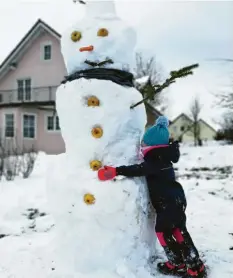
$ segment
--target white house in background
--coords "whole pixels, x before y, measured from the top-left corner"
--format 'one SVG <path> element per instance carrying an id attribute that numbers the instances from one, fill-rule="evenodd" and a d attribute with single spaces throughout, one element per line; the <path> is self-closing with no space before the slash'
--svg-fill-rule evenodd
<path id="1" fill-rule="evenodd" d="M 184 142 L 193 142 L 194 140 L 193 128 L 192 127 L 194 123 L 192 119 L 186 115 L 187 114 L 182 113 L 171 122 L 170 125 L 169 129 L 171 136 L 174 140 L 178 140 Z M 200 133 L 200 139 L 203 141 L 209 141 L 214 140 L 214 139 L 216 135 L 217 131 L 207 123 L 204 120 L 200 119 L 198 123 L 199 123 Z"/>

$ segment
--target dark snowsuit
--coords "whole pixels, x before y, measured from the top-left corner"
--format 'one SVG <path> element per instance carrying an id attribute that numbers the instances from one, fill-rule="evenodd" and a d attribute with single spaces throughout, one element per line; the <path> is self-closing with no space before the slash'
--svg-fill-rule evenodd
<path id="1" fill-rule="evenodd" d="M 155 228 L 158 239 L 163 247 L 167 256 L 169 261 L 175 265 L 179 265 L 185 262 L 188 267 L 192 267 L 198 263 L 199 259 L 199 255 L 186 228 L 186 219 L 185 210 L 187 205 L 184 191 L 180 183 L 175 180 L 175 174 L 172 162 L 174 163 L 178 162 L 180 155 L 179 146 L 177 142 L 171 144 L 166 146 L 147 147 L 144 151 L 144 162 L 140 164 L 125 166 L 121 166 L 116 168 L 117 175 L 121 175 L 129 177 L 134 177 L 145 176 L 146 178 L 151 202 L 157 213 L 156 226 Z"/>

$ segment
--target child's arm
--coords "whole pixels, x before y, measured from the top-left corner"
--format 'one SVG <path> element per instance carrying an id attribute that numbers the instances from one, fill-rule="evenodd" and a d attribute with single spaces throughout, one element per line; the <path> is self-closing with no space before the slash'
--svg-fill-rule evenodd
<path id="1" fill-rule="evenodd" d="M 178 141 L 177 141 L 173 142 L 173 143 L 169 145 L 170 153 L 171 160 L 173 163 L 177 163 L 179 161 L 180 155 L 179 145 Z"/>
<path id="2" fill-rule="evenodd" d="M 152 165 L 146 162 L 142 162 L 144 163 L 132 165 L 116 167 L 106 166 L 103 168 L 98 170 L 98 178 L 101 180 L 109 180 L 113 179 L 118 175 L 120 175 L 128 177 L 136 177 L 145 176 L 153 174 L 155 174 L 161 170 L 156 169 L 153 163 L 153 165 Z"/>
<path id="3" fill-rule="evenodd" d="M 156 168 L 154 164 L 151 164 L 147 162 L 144 162 L 140 164 L 135 164 L 133 165 L 116 167 L 116 175 L 120 175 L 128 177 L 137 177 L 146 176 L 154 174 L 155 174 L 160 170 L 156 169 Z"/>

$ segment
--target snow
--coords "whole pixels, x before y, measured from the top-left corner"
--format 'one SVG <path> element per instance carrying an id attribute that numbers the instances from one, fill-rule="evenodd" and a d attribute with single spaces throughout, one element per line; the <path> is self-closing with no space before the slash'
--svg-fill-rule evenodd
<path id="1" fill-rule="evenodd" d="M 49 167 L 47 177 L 49 209 L 55 220 L 55 235 L 51 254 L 57 264 L 53 275 L 90 278 L 99 275 L 110 277 L 135 278 L 142 276 L 146 278 L 151 277 L 148 267 L 148 260 L 151 254 L 155 252 L 154 227 L 154 218 L 149 218 L 148 195 L 145 178 L 129 179 L 117 179 L 113 181 L 102 183 L 98 180 L 96 172 L 90 169 L 90 162 L 98 160 L 104 165 L 126 165 L 139 162 L 138 151 L 140 143 L 146 124 L 146 111 L 143 105 L 130 109 L 131 105 L 142 100 L 141 93 L 134 88 L 121 86 L 111 81 L 80 78 L 62 85 L 56 91 L 56 109 L 58 113 L 62 134 L 66 147 L 66 153 Z M 84 62 L 102 62 L 111 58 L 114 63 L 102 66 L 122 70 L 129 69 L 134 58 L 134 49 L 136 42 L 136 36 L 135 31 L 116 16 L 114 1 L 107 2 L 98 1 L 87 4 L 87 13 L 85 17 L 63 35 L 61 40 L 62 52 L 69 73 L 93 67 Z M 94 107 L 87 105 L 89 97 L 97 97 L 100 104 Z M 87 205 L 84 201 L 85 194 L 91 194 L 95 201 L 92 205 Z M 101 37 L 96 34 L 100 28 L 107 28 L 106 36 Z M 98 128 L 102 134 L 96 139 L 92 132 L 94 128 Z M 73 31 L 79 31 L 79 40 L 70 39 Z M 62 177 L 57 173 L 63 173 Z"/>
<path id="2" fill-rule="evenodd" d="M 138 78 L 134 81 L 137 81 L 135 82 L 141 85 L 144 85 L 148 82 L 149 76 L 144 76 L 140 78 Z"/>
<path id="3" fill-rule="evenodd" d="M 231 155 L 233 146 L 206 146 L 198 148 L 181 146 L 181 158 L 177 166 L 180 177 L 179 181 L 181 182 L 185 190 L 188 201 L 187 216 L 188 214 L 188 227 L 194 241 L 206 263 L 211 268 L 210 278 L 228 278 L 233 277 L 233 269 L 232 265 L 233 257 L 233 251 L 229 249 L 233 247 L 233 222 L 231 221 L 233 212 L 233 185 L 232 162 Z M 57 164 L 65 155 L 53 156 L 47 156 L 41 153 L 38 158 L 36 167 L 32 175 L 29 179 L 24 179 L 18 178 L 14 181 L 9 182 L 3 181 L 0 184 L 0 234 L 9 234 L 9 236 L 0 239 L 0 278 L 29 278 L 33 277 L 38 278 L 47 278 L 53 272 L 52 268 L 56 266 L 49 254 L 51 254 L 52 243 L 55 233 L 53 217 L 49 214 L 46 192 L 46 168 L 50 163 Z M 47 213 L 46 217 L 36 217 L 36 227 L 30 228 L 35 220 L 29 220 L 24 214 L 28 208 L 36 208 L 41 212 Z M 213 176 L 209 180 L 206 171 L 200 171 L 200 178 L 193 177 L 188 178 L 184 175 L 194 167 L 199 167 L 209 168 Z M 222 168 L 230 165 L 231 169 L 228 175 L 220 179 L 217 171 L 212 170 L 212 166 Z M 157 245 L 157 254 L 160 260 L 164 259 L 164 254 L 161 247 Z M 94 278 L 113 277 L 115 276 L 105 276 L 105 272 L 101 271 L 93 276 L 90 276 Z M 155 277 L 160 278 L 165 277 L 155 272 Z M 58 177 L 63 177 L 63 172 L 57 172 Z M 95 235 L 91 225 L 88 230 Z M 100 234 L 96 241 L 101 241 L 102 237 Z M 120 270 L 124 271 L 123 265 Z M 121 243 L 120 248 L 125 244 Z M 223 156 L 227 159 L 222 160 Z"/>
<path id="4" fill-rule="evenodd" d="M 100 18 L 108 18 L 110 19 L 117 18 L 116 11 L 116 9 L 113 1 L 105 1 L 103 6 L 102 3 L 100 3 L 104 1 L 94 0 L 95 1 L 91 0 L 93 1 L 88 1 L 86 5 L 86 17 L 91 18 L 89 17 Z"/>
<path id="5" fill-rule="evenodd" d="M 93 79 L 89 80 L 81 78 L 62 85 L 57 90 L 56 105 L 63 137 L 66 145 L 66 153 L 58 156 L 50 156 L 40 155 L 34 171 L 28 180 L 18 179 L 10 183 L 1 182 L 0 211 L 1 228 L 0 251 L 0 277 L 8 277 L 27 278 L 31 277 L 66 278 L 76 277 L 81 278 L 144 278 L 161 277 L 151 265 L 151 255 L 160 259 L 162 255 L 160 246 L 156 251 L 154 224 L 155 216 L 148 206 L 148 196 L 144 178 L 120 178 L 102 183 L 97 178 L 97 173 L 90 168 L 90 161 L 99 160 L 105 165 L 126 165 L 140 162 L 139 153 L 139 146 L 146 122 L 145 106 L 141 105 L 131 110 L 131 105 L 141 100 L 143 96 L 134 88 L 124 87 L 110 81 Z M 229 204 L 232 200 L 232 168 L 226 158 L 222 165 L 211 163 L 208 157 L 220 162 L 219 148 L 225 153 L 231 151 L 228 146 L 214 146 L 206 152 L 207 147 L 193 151 L 190 147 L 182 148 L 183 156 L 187 163 L 181 161 L 178 165 L 178 177 L 183 183 L 190 203 L 188 210 L 190 225 L 199 250 L 205 254 L 205 258 L 215 277 L 230 277 L 232 273 L 231 262 L 233 258 L 230 249 L 230 234 L 233 230 L 233 224 L 225 225 L 233 211 Z M 120 69 L 131 68 L 134 56 L 133 52 L 136 41 L 136 33 L 116 16 L 113 2 L 109 1 L 106 6 L 100 0 L 87 6 L 87 16 L 66 32 L 61 41 L 64 58 L 69 74 L 75 71 L 90 68 L 84 61 L 100 62 L 110 58 L 114 64 L 104 66 Z M 87 105 L 88 97 L 96 96 L 100 102 L 100 106 L 92 107 Z M 86 193 L 95 196 L 95 204 L 87 205 L 83 199 Z M 80 41 L 74 43 L 70 38 L 73 31 L 81 32 L 82 36 Z M 97 33 L 100 28 L 107 28 L 110 36 L 98 38 Z M 100 138 L 93 138 L 92 129 L 98 127 L 104 132 Z M 80 48 L 93 45 L 93 51 L 79 52 Z M 222 243 L 222 238 L 226 239 L 226 232 L 229 236 L 229 241 Z M 217 207 L 215 198 L 220 198 Z M 215 265 L 221 266 L 221 271 Z M 199 157 L 205 154 L 206 158 Z"/>
<path id="6" fill-rule="evenodd" d="M 49 169 L 48 184 L 48 195 L 52 213 L 55 219 L 57 230 L 57 238 L 54 242 L 57 266 L 56 271 L 67 274 L 91 277 L 104 269 L 106 277 L 113 277 L 118 273 L 119 277 L 139 277 L 139 271 L 143 271 L 143 277 L 151 277 L 146 268 L 148 264 L 148 259 L 155 247 L 153 243 L 154 235 L 153 219 L 147 219 L 148 207 L 148 197 L 144 178 L 130 179 L 120 179 L 103 183 L 98 180 L 96 172 L 90 169 L 90 161 L 99 160 L 105 165 L 126 165 L 139 162 L 138 151 L 141 137 L 144 131 L 146 120 L 146 115 L 144 105 L 138 106 L 134 109 L 130 109 L 131 105 L 141 100 L 142 96 L 136 89 L 121 86 L 111 81 L 93 79 L 87 80 L 82 78 L 60 86 L 57 91 L 56 105 L 63 137 L 66 145 L 66 153 Z M 84 204 L 83 197 L 87 192 L 95 195 L 96 201 L 92 207 Z M 87 107 L 87 99 L 94 94 L 100 100 L 100 106 L 94 107 Z M 103 136 L 97 139 L 92 136 L 91 131 L 94 126 L 100 126 L 103 131 Z M 62 177 L 56 173 L 63 173 Z"/>
<path id="7" fill-rule="evenodd" d="M 85 60 L 93 62 L 101 62 L 111 58 L 115 64 L 106 64 L 104 68 L 126 69 L 133 70 L 135 56 L 134 55 L 134 49 L 136 45 L 136 34 L 133 28 L 126 23 L 115 16 L 108 16 L 114 12 L 114 7 L 112 1 L 96 1 L 99 3 L 93 2 L 87 2 L 87 15 L 75 24 L 66 30 L 62 36 L 61 41 L 61 47 L 68 74 L 73 74 L 75 71 L 93 68 L 86 64 Z M 71 35 L 73 31 L 77 31 L 81 32 L 82 36 L 81 40 L 74 42 L 71 39 Z M 106 37 L 98 37 L 97 33 L 100 28 L 106 28 L 110 34 Z M 80 52 L 79 49 L 91 45 L 94 47 L 93 51 L 88 51 Z M 107 13 L 101 13 L 104 11 Z M 106 6 L 107 10 L 105 10 Z"/>
<path id="8" fill-rule="evenodd" d="M 124 87 L 110 81 L 94 79 L 89 80 L 82 78 L 59 86 L 56 95 L 56 108 L 58 112 L 62 134 L 66 147 L 66 154 L 48 169 L 48 195 L 50 206 L 50 210 L 55 220 L 55 229 L 56 235 L 53 242 L 53 253 L 56 263 L 55 275 L 66 275 L 90 278 L 95 277 L 100 273 L 108 277 L 137 277 L 142 274 L 145 278 L 151 276 L 148 269 L 148 258 L 155 250 L 153 219 L 147 217 L 148 212 L 148 195 L 144 178 L 132 179 L 124 179 L 102 183 L 97 178 L 96 172 L 90 169 L 90 162 L 97 159 L 104 165 L 118 165 L 135 163 L 139 162 L 138 150 L 146 123 L 146 114 L 144 106 L 140 106 L 134 109 L 130 109 L 131 105 L 143 99 L 141 95 L 135 88 Z M 114 1 L 103 2 L 97 1 L 87 4 L 87 13 L 85 17 L 62 36 L 61 45 L 64 58 L 69 74 L 79 70 L 93 68 L 84 61 L 101 62 L 111 58 L 113 64 L 102 66 L 117 69 L 129 69 L 134 58 L 133 52 L 136 42 L 136 36 L 135 31 L 118 18 L 115 13 Z M 93 96 L 98 98 L 100 105 L 96 107 L 87 107 L 88 98 Z M 96 202 L 90 206 L 84 202 L 84 194 L 92 194 Z M 77 42 L 71 41 L 71 35 L 73 31 L 81 32 L 81 39 Z M 99 138 L 95 138 L 92 133 L 93 128 L 102 129 L 103 135 Z M 108 36 L 98 37 L 97 31 L 102 28 L 107 28 Z M 92 51 L 80 51 L 84 47 L 92 45 Z M 64 173 L 62 177 L 56 174 L 60 172 Z"/>
<path id="9" fill-rule="evenodd" d="M 233 150 L 233 146 L 231 145 L 226 145 L 222 148 L 217 144 L 212 144 L 212 141 L 210 145 L 210 143 L 203 148 L 196 148 L 183 145 L 182 150 L 182 154 L 186 158 L 182 160 L 179 165 L 182 169 L 183 171 L 185 168 L 200 167 L 205 167 L 207 164 L 209 168 L 213 168 L 218 167 L 221 165 L 221 167 L 232 166 L 233 162 L 232 156 L 229 154 L 231 154 Z M 217 148 L 218 152 L 215 152 Z M 196 150 L 201 150 L 201 152 Z M 223 151 L 221 153 L 221 150 L 225 150 Z"/>

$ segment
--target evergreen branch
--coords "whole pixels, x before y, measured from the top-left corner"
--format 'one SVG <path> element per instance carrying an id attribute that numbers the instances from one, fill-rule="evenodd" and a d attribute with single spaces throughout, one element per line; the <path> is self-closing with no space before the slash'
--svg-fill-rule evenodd
<path id="1" fill-rule="evenodd" d="M 184 67 L 176 71 L 171 71 L 170 73 L 170 77 L 165 80 L 163 84 L 159 85 L 154 85 L 153 87 L 154 89 L 152 95 L 151 93 L 146 95 L 142 100 L 131 106 L 129 107 L 132 109 L 141 104 L 146 102 L 147 100 L 152 99 L 159 93 L 160 93 L 165 89 L 171 85 L 171 84 L 176 82 L 176 79 L 181 78 L 183 78 L 189 75 L 193 75 L 193 71 L 191 71 L 199 66 L 198 64 L 194 64 L 186 67 Z M 151 84 L 151 80 L 149 78 L 147 86 Z"/>

